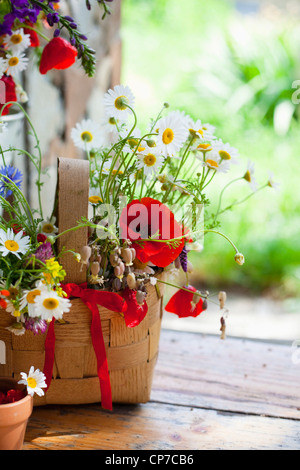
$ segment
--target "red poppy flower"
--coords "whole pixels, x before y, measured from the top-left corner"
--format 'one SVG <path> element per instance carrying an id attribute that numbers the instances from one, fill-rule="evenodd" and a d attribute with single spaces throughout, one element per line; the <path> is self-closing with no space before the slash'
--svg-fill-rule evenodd
<path id="1" fill-rule="evenodd" d="M 47 240 L 47 236 L 46 236 L 43 234 L 38 234 L 37 236 L 37 240 L 39 243 L 43 243 Z"/>
<path id="2" fill-rule="evenodd" d="M 40 44 L 39 38 L 37 32 L 33 30 L 28 28 L 27 29 L 25 25 L 24 32 L 24 33 L 29 35 L 31 40 L 30 47 L 38 47 Z M 24 23 L 31 27 L 33 27 L 33 24 L 28 22 Z"/>
<path id="3" fill-rule="evenodd" d="M 15 89 L 16 86 L 14 81 L 12 77 L 10 76 L 3 75 L 0 81 L 4 83 L 5 95 L 5 103 L 12 101 L 16 102 L 17 101 L 17 97 Z M 9 111 L 9 109 L 11 105 L 7 105 L 2 113 L 2 115 L 7 115 Z M 3 86 L 0 82 L 0 93 L 1 91 Z M 3 104 L 1 101 L 1 99 L 0 102 L 0 110 Z"/>
<path id="4" fill-rule="evenodd" d="M 45 74 L 52 69 L 66 69 L 73 65 L 76 59 L 77 55 L 77 49 L 73 46 L 66 40 L 60 37 L 53 37 L 50 41 L 45 47 L 42 53 L 40 65 L 40 73 Z"/>
<path id="5" fill-rule="evenodd" d="M 131 328 L 136 326 L 140 324 L 145 317 L 148 311 L 148 306 L 146 301 L 141 305 L 137 303 L 136 296 L 136 291 L 127 288 L 122 292 L 122 296 L 126 302 L 126 308 L 123 313 L 124 313 L 124 317 L 126 325 Z"/>
<path id="6" fill-rule="evenodd" d="M 132 241 L 132 246 L 136 251 L 136 257 L 143 263 L 151 262 L 156 266 L 161 267 L 165 267 L 169 265 L 178 257 L 182 250 L 184 245 L 184 238 L 176 240 L 176 243 L 168 243 L 168 240 L 174 239 L 182 236 L 182 231 L 180 226 L 175 219 L 173 213 L 163 204 L 159 201 L 151 198 L 143 198 L 140 200 L 134 200 L 123 209 L 120 218 L 120 237 L 124 239 L 128 239 Z M 144 240 L 150 237 L 159 240 L 166 240 L 159 242 L 148 240 Z M 138 242 L 140 239 L 145 241 Z"/>
<path id="7" fill-rule="evenodd" d="M 165 310 L 168 312 L 177 314 L 180 318 L 189 316 L 196 317 L 202 313 L 207 307 L 206 301 L 205 301 L 199 296 L 195 301 L 194 297 L 194 293 L 196 290 L 193 286 L 183 287 L 191 292 L 180 289 L 174 294 L 165 307 Z"/>

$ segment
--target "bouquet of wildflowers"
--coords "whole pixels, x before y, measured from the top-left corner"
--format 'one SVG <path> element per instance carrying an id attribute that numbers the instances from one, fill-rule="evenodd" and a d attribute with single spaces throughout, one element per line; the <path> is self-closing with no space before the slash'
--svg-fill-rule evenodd
<path id="1" fill-rule="evenodd" d="M 27 102 L 27 95 L 21 86 L 20 74 L 27 68 L 29 61 L 29 51 L 33 50 L 36 55 L 40 73 L 45 74 L 52 69 L 65 69 L 73 65 L 76 59 L 80 60 L 83 68 L 88 76 L 93 76 L 95 69 L 95 51 L 86 44 L 88 38 L 79 31 L 76 21 L 71 17 L 62 13 L 60 7 L 60 1 L 32 0 L 0 0 L 0 103 L 15 101 L 22 103 Z M 106 2 L 111 0 L 96 0 L 104 9 L 104 17 L 109 10 Z M 86 7 L 91 10 L 91 2 L 86 0 Z M 5 99 L 1 98 L 2 90 L 5 90 Z M 9 107 L 4 108 L 4 114 L 8 113 Z"/>
<path id="2" fill-rule="evenodd" d="M 36 169 L 38 176 L 36 183 L 38 192 L 39 208 L 34 210 L 30 207 L 22 191 L 22 182 L 23 176 L 19 169 L 12 165 L 7 165 L 5 157 L 12 150 L 2 148 L 0 135 L 0 152 L 2 160 L 2 165 L 0 169 L 0 199 L 1 205 L 0 228 L 0 307 L 12 314 L 12 323 L 9 330 L 18 335 L 24 334 L 27 329 L 32 330 L 35 334 L 47 331 L 48 323 L 53 317 L 58 320 L 62 318 L 64 312 L 69 311 L 71 304 L 60 287 L 66 273 L 59 261 L 59 256 L 56 252 L 54 242 L 57 235 L 58 229 L 55 225 L 55 219 L 44 218 L 41 202 L 41 153 L 36 133 L 28 116 L 20 105 L 18 104 L 30 123 L 34 135 L 36 139 L 38 154 L 34 155 L 16 148 L 19 154 L 27 155 Z"/>
<path id="3" fill-rule="evenodd" d="M 235 201 L 228 207 L 222 207 L 222 197 L 226 188 L 238 180 L 242 180 L 251 188 L 244 200 L 266 186 L 276 186 L 271 176 L 263 186 L 257 186 L 252 162 L 242 171 L 239 178 L 235 178 L 224 186 L 219 192 L 215 214 L 210 212 L 210 204 L 205 189 L 219 176 L 230 171 L 232 166 L 240 163 L 240 158 L 237 150 L 217 137 L 213 126 L 200 120 L 194 120 L 183 112 L 177 111 L 168 112 L 169 104 L 165 104 L 156 118 L 150 121 L 148 129 L 142 131 L 138 126 L 133 94 L 129 87 L 119 85 L 105 94 L 104 101 L 106 119 L 102 128 L 90 120 L 82 120 L 72 131 L 72 137 L 75 145 L 85 151 L 90 163 L 90 192 L 91 219 L 82 223 L 90 223 L 90 235 L 88 244 L 81 253 L 81 262 L 86 265 L 88 282 L 95 288 L 123 293 L 142 308 L 146 305 L 148 283 L 158 286 L 162 283 L 173 285 L 156 275 L 163 271 L 182 271 L 186 277 L 186 282 L 167 303 L 166 310 L 181 316 L 197 316 L 207 308 L 208 292 L 200 292 L 189 284 L 188 275 L 192 268 L 188 258 L 189 251 L 203 249 L 203 236 L 211 231 L 225 238 L 233 247 L 235 261 L 241 266 L 244 262 L 244 257 L 227 235 L 219 231 L 219 216 L 226 210 L 243 201 Z M 219 295 L 220 307 L 224 307 L 226 294 L 222 291 Z"/>

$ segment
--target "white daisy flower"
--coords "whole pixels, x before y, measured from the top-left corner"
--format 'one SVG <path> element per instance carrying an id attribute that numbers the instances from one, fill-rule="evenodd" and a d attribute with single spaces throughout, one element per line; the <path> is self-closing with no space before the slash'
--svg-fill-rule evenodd
<path id="1" fill-rule="evenodd" d="M 68 312 L 71 307 L 71 303 L 68 298 L 60 297 L 55 291 L 51 290 L 45 290 L 40 292 L 42 293 L 36 296 L 34 300 L 34 308 L 31 317 L 40 317 L 46 321 L 52 320 L 53 316 L 57 320 L 62 319 L 64 313 Z"/>
<path id="2" fill-rule="evenodd" d="M 30 36 L 29 34 L 25 34 L 23 28 L 20 29 L 15 31 L 14 31 L 12 35 L 6 35 L 4 38 L 3 42 L 6 48 L 14 53 L 18 53 L 22 52 L 30 46 L 31 42 Z"/>
<path id="3" fill-rule="evenodd" d="M 97 123 L 96 123 L 90 119 L 85 119 L 78 123 L 77 123 L 75 127 L 71 130 L 71 137 L 73 141 L 75 146 L 81 149 L 86 151 L 90 151 L 93 149 L 101 147 L 104 142 L 104 139 L 102 134 L 100 128 Z"/>
<path id="4" fill-rule="evenodd" d="M 27 374 L 26 373 L 22 372 L 20 374 L 22 378 L 23 379 L 18 382 L 20 384 L 26 385 L 28 394 L 32 396 L 36 393 L 39 397 L 44 395 L 44 391 L 42 389 L 47 387 L 47 385 L 45 381 L 46 378 L 43 372 L 42 372 L 38 369 L 34 370 L 33 366 L 32 365 L 27 376 Z"/>
<path id="5" fill-rule="evenodd" d="M 6 233 L 2 228 L 0 231 L 0 251 L 2 254 L 2 256 L 7 256 L 10 252 L 16 256 L 20 259 L 20 254 L 24 254 L 28 251 L 29 247 L 30 240 L 29 236 L 23 236 L 22 231 L 16 234 L 14 233 L 12 229 L 8 229 Z"/>
<path id="6" fill-rule="evenodd" d="M 213 155 L 218 154 L 221 159 L 225 161 L 227 161 L 233 164 L 239 164 L 240 162 L 238 158 L 239 157 L 239 153 L 237 149 L 233 147 L 231 147 L 229 143 L 225 143 L 220 139 L 213 142 L 212 147 L 213 150 L 211 155 Z"/>
<path id="7" fill-rule="evenodd" d="M 191 121 L 189 125 L 189 129 L 190 133 L 195 135 L 199 137 L 201 139 L 210 141 L 215 139 L 215 137 L 205 125 L 198 119 L 197 121 Z"/>
<path id="8" fill-rule="evenodd" d="M 28 308 L 28 312 L 29 316 L 35 316 L 35 298 L 40 295 L 44 291 L 48 291 L 47 287 L 42 282 L 38 282 L 35 288 L 30 290 L 24 290 L 23 295 L 20 301 L 20 305 L 19 307 L 21 311 L 26 307 Z"/>
<path id="9" fill-rule="evenodd" d="M 158 121 L 157 126 L 158 135 L 157 140 L 157 147 L 163 156 L 173 156 L 180 150 L 187 138 L 189 133 L 184 121 L 175 113 L 172 113 Z"/>
<path id="10" fill-rule="evenodd" d="M 40 233 L 41 233 L 48 237 L 48 236 L 52 236 L 58 233 L 58 229 L 55 225 L 56 221 L 56 217 L 52 216 L 51 218 L 48 218 L 41 223 L 40 228 Z"/>
<path id="11" fill-rule="evenodd" d="M 225 173 L 229 170 L 230 166 L 231 165 L 227 162 L 223 161 L 220 157 L 216 156 L 214 157 L 209 154 L 209 158 L 202 162 L 202 166 L 221 173 Z"/>
<path id="12" fill-rule="evenodd" d="M 280 186 L 280 183 L 274 181 L 274 176 L 272 172 L 269 172 L 269 177 L 267 185 L 272 188 L 276 190 L 278 190 Z"/>
<path id="13" fill-rule="evenodd" d="M 1 57 L 0 58 L 0 80 L 7 69 L 8 65 L 8 61 L 5 59 Z"/>
<path id="14" fill-rule="evenodd" d="M 6 330 L 10 331 L 12 333 L 17 336 L 21 336 L 25 334 L 26 331 L 21 322 L 17 322 L 12 325 L 8 327 L 6 327 Z"/>
<path id="15" fill-rule="evenodd" d="M 132 112 L 127 105 L 133 108 L 135 99 L 131 89 L 127 86 L 120 85 L 116 85 L 113 89 L 109 89 L 108 91 L 104 96 L 104 102 L 105 114 L 110 117 L 124 121 L 126 120 L 128 116 L 132 114 Z"/>
<path id="16" fill-rule="evenodd" d="M 250 161 L 248 163 L 247 170 L 243 177 L 250 185 L 251 189 L 255 192 L 257 189 L 257 184 L 256 179 L 254 176 L 254 170 L 255 172 L 254 163 Z"/>
<path id="17" fill-rule="evenodd" d="M 147 148 L 147 151 L 141 151 L 143 152 L 137 154 L 136 156 L 137 158 L 136 163 L 137 161 L 137 168 L 139 169 L 143 169 L 145 175 L 149 175 L 153 173 L 153 172 L 156 173 L 161 167 L 164 161 L 163 157 L 157 155 L 157 153 L 153 151 L 149 148 Z"/>
<path id="18" fill-rule="evenodd" d="M 13 77 L 17 75 L 18 73 L 23 71 L 27 68 L 28 62 L 28 58 L 26 58 L 24 53 L 17 52 L 19 53 L 13 53 L 7 57 L 7 74 L 13 76 Z"/>

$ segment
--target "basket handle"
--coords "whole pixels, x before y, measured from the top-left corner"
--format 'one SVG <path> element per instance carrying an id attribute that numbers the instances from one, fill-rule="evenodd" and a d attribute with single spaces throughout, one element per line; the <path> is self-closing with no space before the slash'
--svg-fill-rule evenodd
<path id="1" fill-rule="evenodd" d="M 67 158 L 58 158 L 57 173 L 57 191 L 56 195 L 57 199 L 56 215 L 59 233 L 76 226 L 82 217 L 88 218 L 89 177 L 89 162 L 86 160 Z M 63 249 L 80 252 L 81 248 L 87 244 L 88 232 L 88 228 L 82 228 L 70 232 L 57 239 L 57 249 L 59 254 Z M 60 258 L 60 262 L 67 273 L 63 283 L 74 283 L 78 284 L 86 282 L 86 270 L 81 270 L 81 266 L 71 253 L 66 253 Z"/>

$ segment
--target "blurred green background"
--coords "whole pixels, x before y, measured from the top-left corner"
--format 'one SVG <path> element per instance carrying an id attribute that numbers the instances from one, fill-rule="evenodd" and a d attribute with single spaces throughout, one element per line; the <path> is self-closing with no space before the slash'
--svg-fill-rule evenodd
<path id="1" fill-rule="evenodd" d="M 244 174 L 249 159 L 255 163 L 257 181 L 261 184 L 266 183 L 270 170 L 274 175 L 274 180 L 280 183 L 279 191 L 269 188 L 257 193 L 245 203 L 221 217 L 221 231 L 229 236 L 246 258 L 246 263 L 241 267 L 234 262 L 232 248 L 224 239 L 214 234 L 206 235 L 204 252 L 191 255 L 197 281 L 211 288 L 226 288 L 257 295 L 267 294 L 280 298 L 300 296 L 300 198 L 299 194 L 300 154 L 300 107 L 291 97 L 297 97 L 293 82 L 300 79 L 300 2 L 289 2 L 204 0 L 122 0 L 122 16 L 123 60 L 122 83 L 130 86 L 136 97 L 136 107 L 140 127 L 147 125 L 150 118 L 156 116 L 165 101 L 169 102 L 172 109 L 183 110 L 192 117 L 214 125 L 218 136 L 239 150 L 243 163 L 228 175 L 216 177 L 208 193 L 213 207 L 217 202 L 216 196 L 228 180 Z M 225 193 L 224 204 L 228 204 L 249 194 L 247 182 L 240 182 Z"/>

